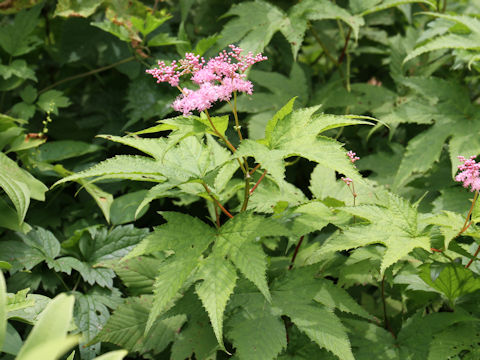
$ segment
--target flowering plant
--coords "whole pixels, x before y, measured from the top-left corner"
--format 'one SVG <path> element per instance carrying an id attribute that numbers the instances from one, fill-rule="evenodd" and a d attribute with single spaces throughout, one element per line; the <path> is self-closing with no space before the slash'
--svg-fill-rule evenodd
<path id="1" fill-rule="evenodd" d="M 204 111 L 208 109 L 217 101 L 230 101 L 232 97 L 236 97 L 237 92 L 251 95 L 253 91 L 253 84 L 246 79 L 245 71 L 254 64 L 268 59 L 260 53 L 254 56 L 250 51 L 247 55 L 242 55 L 243 49 L 229 44 L 230 52 L 224 51 L 215 57 L 206 62 L 204 58 L 190 53 L 185 54 L 185 58 L 178 61 L 173 61 L 170 65 L 166 65 L 164 61 L 158 61 L 158 68 L 145 71 L 157 79 L 157 83 L 166 82 L 180 90 L 181 94 L 173 103 L 172 107 L 177 111 L 183 112 L 184 115 L 188 115 L 195 111 Z M 186 75 L 190 75 L 190 79 L 194 84 L 198 85 L 198 89 L 194 90 L 180 87 L 180 78 Z"/>

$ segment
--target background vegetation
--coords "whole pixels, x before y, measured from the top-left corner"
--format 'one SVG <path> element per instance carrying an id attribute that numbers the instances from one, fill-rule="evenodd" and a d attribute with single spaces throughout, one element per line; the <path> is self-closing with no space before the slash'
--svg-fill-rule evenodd
<path id="1" fill-rule="evenodd" d="M 476 0 L 366 0 L 236 1 L 202 0 L 159 1 L 119 0 L 0 0 L 0 273 L 0 359 L 201 359 L 480 359 L 480 267 L 477 260 L 480 213 L 474 193 L 454 181 L 460 155 L 467 157 L 480 154 L 480 2 Z M 144 70 L 183 57 L 187 51 L 210 59 L 231 44 L 269 57 L 246 73 L 254 85 L 254 95 L 240 95 L 236 104 L 243 140 L 239 138 L 229 104 L 216 104 L 207 115 L 180 116 L 170 107 L 179 90 L 157 82 Z M 352 164 L 345 152 L 352 149 L 361 159 Z M 231 153 L 221 138 L 226 136 L 239 153 Z M 238 163 L 253 171 L 246 180 Z M 348 185 L 340 178 L 347 176 L 354 182 Z"/>

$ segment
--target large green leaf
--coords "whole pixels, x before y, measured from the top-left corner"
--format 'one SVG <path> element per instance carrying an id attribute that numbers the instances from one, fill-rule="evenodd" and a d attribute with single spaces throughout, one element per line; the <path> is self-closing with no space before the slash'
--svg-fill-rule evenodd
<path id="1" fill-rule="evenodd" d="M 153 253 L 160 251 L 172 251 L 175 253 L 168 258 L 159 266 L 159 274 L 155 280 L 154 289 L 154 299 L 147 326 L 147 332 L 156 319 L 166 308 L 167 304 L 171 301 L 187 280 L 192 272 L 197 268 L 200 255 L 205 251 L 208 246 L 214 239 L 214 229 L 197 219 L 187 215 L 171 212 L 164 212 L 163 215 L 167 223 L 159 227 L 150 235 L 143 240 L 127 257 L 128 258 Z"/>
<path id="2" fill-rule="evenodd" d="M 341 359 L 354 359 L 346 330 L 338 318 L 333 312 L 323 305 L 314 303 L 313 300 L 317 293 L 319 284 L 314 277 L 315 269 L 311 268 L 292 269 L 284 278 L 278 280 L 272 287 L 272 303 L 275 308 L 279 308 L 276 313 L 287 315 L 298 328 L 321 347 L 330 351 Z"/>
<path id="3" fill-rule="evenodd" d="M 17 210 L 18 220 L 19 225 L 23 223 L 30 201 L 30 192 L 25 183 L 19 182 L 15 180 L 6 173 L 0 173 L 0 186 L 7 194 Z"/>
<path id="4" fill-rule="evenodd" d="M 217 340 L 223 350 L 225 350 L 225 346 L 223 340 L 223 314 L 229 298 L 233 292 L 236 282 L 237 276 L 235 268 L 220 255 L 213 253 L 201 264 L 199 271 L 199 277 L 204 280 L 196 286 L 196 291 L 203 305 L 207 311 Z"/>
<path id="5" fill-rule="evenodd" d="M 48 189 L 43 183 L 36 179 L 29 173 L 18 166 L 16 162 L 7 157 L 4 153 L 0 152 L 0 173 L 5 174 L 12 178 L 17 182 L 24 183 L 27 187 L 30 193 L 30 197 L 33 199 L 42 201 L 45 200 L 45 193 Z"/>
<path id="6" fill-rule="evenodd" d="M 125 348 L 130 351 L 144 353 L 150 351 L 157 353 L 163 351 L 174 338 L 176 332 L 182 325 L 185 321 L 185 316 L 179 315 L 155 320 L 150 330 L 145 333 L 145 329 L 149 316 L 149 312 L 152 304 L 152 300 L 150 296 L 135 298 L 128 298 L 124 304 L 120 305 L 107 322 L 101 331 L 92 342 L 100 341 L 113 343 Z"/>
<path id="7" fill-rule="evenodd" d="M 451 305 L 454 305 L 457 299 L 461 296 L 477 291 L 480 287 L 480 279 L 476 278 L 473 272 L 460 264 L 452 263 L 448 263 L 444 264 L 425 264 L 421 266 L 420 275 L 423 281 L 442 294 L 448 299 Z"/>
<path id="8" fill-rule="evenodd" d="M 336 251 L 347 250 L 377 243 L 383 244 L 386 248 L 380 269 L 382 275 L 388 267 L 407 256 L 414 248 L 422 248 L 430 252 L 430 237 L 424 231 L 427 223 L 421 221 L 417 209 L 405 200 L 390 193 L 388 202 L 385 206 L 373 205 L 364 205 L 342 208 L 349 214 L 368 220 L 368 224 L 362 223 L 347 227 L 344 231 L 326 240 L 324 244 L 306 260 L 310 263 L 318 262 L 327 254 Z M 385 229 L 390 229 L 386 233 Z"/>
<path id="9" fill-rule="evenodd" d="M 79 336 L 71 336 L 67 335 L 72 318 L 74 301 L 74 297 L 61 294 L 54 298 L 42 313 L 41 317 L 30 333 L 25 342 L 17 357 L 18 360 L 32 360 L 40 358 L 58 359 L 64 353 L 78 342 Z"/>

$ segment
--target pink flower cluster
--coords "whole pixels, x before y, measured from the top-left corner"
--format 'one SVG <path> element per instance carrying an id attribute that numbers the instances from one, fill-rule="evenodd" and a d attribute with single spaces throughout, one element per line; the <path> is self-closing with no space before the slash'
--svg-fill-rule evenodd
<path id="1" fill-rule="evenodd" d="M 348 186 L 350 186 L 353 181 L 351 178 L 346 177 L 342 177 L 341 180 Z"/>
<path id="2" fill-rule="evenodd" d="M 348 151 L 347 154 L 347 155 L 352 163 L 354 163 L 361 158 L 357 156 L 356 157 L 356 153 L 352 151 Z M 350 178 L 346 177 L 342 177 L 341 180 L 348 186 L 350 186 L 352 184 L 353 180 Z"/>
<path id="3" fill-rule="evenodd" d="M 352 163 L 356 163 L 354 162 L 360 159 L 360 157 L 356 156 L 356 153 L 352 151 L 349 151 L 348 150 L 347 155 L 350 159 Z"/>
<path id="4" fill-rule="evenodd" d="M 472 156 L 468 159 L 462 156 L 458 156 L 458 158 L 463 164 L 459 165 L 458 168 L 461 171 L 455 178 L 456 181 L 463 182 L 463 186 L 466 188 L 470 187 L 472 191 L 476 191 L 480 190 L 480 163 L 476 163 L 475 160 L 476 156 Z"/>
<path id="5" fill-rule="evenodd" d="M 178 87 L 180 79 L 183 75 L 191 74 L 191 81 L 198 85 L 199 89 L 193 90 L 186 88 L 179 88 L 182 93 L 174 102 L 172 106 L 175 110 L 183 112 L 186 116 L 195 110 L 203 111 L 209 108 L 217 101 L 229 101 L 234 92 L 243 92 L 251 95 L 253 91 L 253 84 L 247 80 L 244 73 L 249 67 L 258 62 L 268 59 L 261 54 L 254 55 L 250 52 L 246 55 L 242 55 L 243 50 L 233 45 L 229 45 L 231 52 L 223 51 L 217 56 L 211 59 L 207 62 L 199 56 L 189 53 L 186 54 L 184 59 L 177 62 L 173 61 L 171 65 L 167 65 L 162 61 L 158 61 L 158 68 L 145 71 L 157 79 L 157 83 L 163 82 L 167 82 L 172 86 Z"/>

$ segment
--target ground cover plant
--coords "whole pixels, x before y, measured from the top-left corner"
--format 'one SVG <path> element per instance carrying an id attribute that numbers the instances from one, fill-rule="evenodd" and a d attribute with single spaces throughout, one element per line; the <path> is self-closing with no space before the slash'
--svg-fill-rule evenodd
<path id="1" fill-rule="evenodd" d="M 296 359 L 480 359 L 480 298 L 479 231 L 480 151 L 480 2 L 473 0 L 386 0 L 218 1 L 29 0 L 0 2 L 0 323 L 0 359 L 237 359 L 241 360 Z"/>

